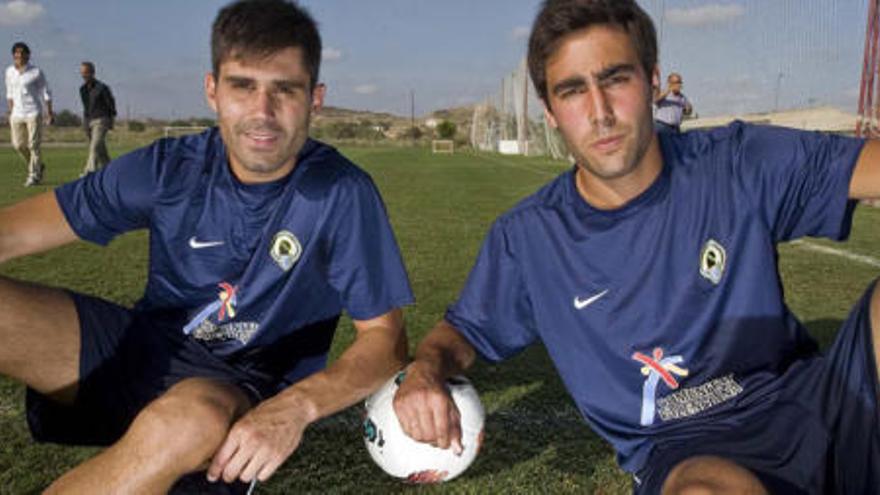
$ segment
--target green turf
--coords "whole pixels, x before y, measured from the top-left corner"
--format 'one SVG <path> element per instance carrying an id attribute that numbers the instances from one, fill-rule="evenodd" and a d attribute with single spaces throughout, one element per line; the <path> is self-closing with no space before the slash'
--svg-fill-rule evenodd
<path id="1" fill-rule="evenodd" d="M 367 457 L 360 435 L 360 411 L 355 407 L 308 428 L 302 445 L 270 482 L 260 486 L 257 493 L 390 493 L 401 492 L 454 493 L 629 493 L 629 479 L 616 467 L 611 449 L 588 430 L 579 418 L 542 348 L 534 348 L 502 365 L 477 364 L 469 374 L 481 392 L 488 414 L 485 448 L 471 469 L 456 481 L 436 487 L 408 488 L 382 474 Z M 547 160 L 466 154 L 432 155 L 427 150 L 396 148 L 344 148 L 345 154 L 368 170 L 381 190 L 402 249 L 418 302 L 406 310 L 411 349 L 456 297 L 491 220 L 568 166 Z M 12 261 L 0 267 L 4 275 L 70 288 L 128 304 L 136 300 L 143 288 L 146 260 L 145 234 L 136 233 L 123 236 L 104 249 L 80 243 L 37 256 Z M 825 346 L 857 297 L 879 270 L 795 246 L 784 246 L 780 250 L 785 286 L 791 305 Z M 23 419 L 23 388 L 0 378 L 0 493 L 37 493 L 61 473 L 92 454 L 94 450 L 31 443 Z M 11 150 L 0 148 L 0 204 L 7 204 L 77 177 L 86 149 L 46 149 L 47 185 L 25 190 L 24 166 Z M 873 257 L 880 253 L 880 210 L 862 208 L 857 212 L 852 242 L 841 247 Z M 353 338 L 350 322 L 343 318 L 331 354 L 336 357 Z"/>

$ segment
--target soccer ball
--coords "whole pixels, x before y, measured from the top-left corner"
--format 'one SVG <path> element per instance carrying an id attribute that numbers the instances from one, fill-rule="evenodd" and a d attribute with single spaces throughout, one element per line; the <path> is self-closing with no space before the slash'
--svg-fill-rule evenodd
<path id="1" fill-rule="evenodd" d="M 410 483 L 437 483 L 450 480 L 463 472 L 474 460 L 482 444 L 485 413 L 476 390 L 466 378 L 459 376 L 448 379 L 446 384 L 460 413 L 463 451 L 460 455 L 455 455 L 451 448 L 445 450 L 414 440 L 403 432 L 393 407 L 393 398 L 406 373 L 401 371 L 365 401 L 366 414 L 363 424 L 363 433 L 367 450 L 374 461 L 387 473 Z"/>

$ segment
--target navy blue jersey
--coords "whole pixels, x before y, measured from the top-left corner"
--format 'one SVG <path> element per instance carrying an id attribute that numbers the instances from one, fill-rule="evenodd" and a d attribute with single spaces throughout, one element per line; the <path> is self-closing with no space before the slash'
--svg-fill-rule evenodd
<path id="1" fill-rule="evenodd" d="M 230 172 L 225 146 L 217 129 L 197 135 L 163 140 L 123 156 L 95 174 L 56 189 L 56 195 L 67 221 L 80 238 L 103 245 L 122 232 L 149 228 L 149 272 L 145 292 L 135 309 L 153 316 L 166 331 L 182 332 L 203 343 L 216 355 L 233 357 L 253 354 L 255 362 L 263 350 L 287 346 L 290 354 L 274 352 L 270 355 L 289 368 L 283 371 L 291 381 L 324 366 L 335 322 L 343 309 L 357 320 L 373 318 L 413 300 L 403 263 L 380 196 L 369 176 L 329 146 L 309 139 L 301 150 L 292 174 L 266 184 L 243 184 Z"/>
<path id="2" fill-rule="evenodd" d="M 693 426 L 734 422 L 757 403 L 770 400 L 778 386 L 778 378 L 796 359 L 816 353 L 817 346 L 785 305 L 777 265 L 776 243 L 803 236 L 847 237 L 854 204 L 847 199 L 850 177 L 863 141 L 848 138 L 736 123 L 713 131 L 660 136 L 664 165 L 661 174 L 648 189 L 618 210 L 595 210 L 576 191 L 574 170 L 568 171 L 499 218 L 493 225 L 458 301 L 450 307 L 445 318 L 463 333 L 486 360 L 503 360 L 538 340 L 544 343 L 573 399 L 588 423 L 617 449 L 619 464 L 630 472 L 640 468 L 650 450 L 652 436 L 686 437 Z"/>

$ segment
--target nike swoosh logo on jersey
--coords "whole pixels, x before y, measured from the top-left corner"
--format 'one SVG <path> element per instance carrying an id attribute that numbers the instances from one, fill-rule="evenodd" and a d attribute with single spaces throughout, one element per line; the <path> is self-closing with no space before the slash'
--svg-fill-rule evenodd
<path id="1" fill-rule="evenodd" d="M 193 249 L 200 249 L 219 246 L 224 244 L 224 241 L 198 241 L 197 238 L 194 236 L 189 239 L 189 246 Z"/>
<path id="2" fill-rule="evenodd" d="M 582 300 L 576 296 L 574 299 L 574 306 L 577 310 L 581 310 L 592 304 L 604 296 L 608 291 L 608 289 L 605 290 L 586 299 Z"/>

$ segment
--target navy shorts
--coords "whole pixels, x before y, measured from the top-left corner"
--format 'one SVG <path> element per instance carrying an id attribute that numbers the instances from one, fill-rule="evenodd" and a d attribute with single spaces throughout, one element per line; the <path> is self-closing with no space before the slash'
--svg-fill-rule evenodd
<path id="1" fill-rule="evenodd" d="M 35 440 L 76 445 L 109 445 L 121 437 L 140 410 L 176 383 L 189 377 L 204 377 L 238 386 L 254 404 L 274 394 L 279 384 L 274 377 L 230 364 L 210 353 L 207 349 L 176 331 L 163 327 L 162 320 L 94 297 L 70 293 L 79 315 L 81 338 L 79 390 L 73 405 L 59 404 L 31 389 L 27 390 L 26 400 L 28 425 Z"/>
<path id="2" fill-rule="evenodd" d="M 643 469 L 635 473 L 634 494 L 659 494 L 664 481 L 673 467 L 687 458 L 704 455 L 722 457 L 750 470 L 762 481 L 771 494 L 859 494 L 877 493 L 880 488 L 880 410 L 877 405 L 880 393 L 871 336 L 870 301 L 874 287 L 873 283 L 838 332 L 833 344 L 826 354 L 796 362 L 781 376 L 782 385 L 778 393 L 755 411 L 744 421 L 738 420 L 734 429 L 715 424 L 703 434 L 686 442 L 658 440 Z"/>

